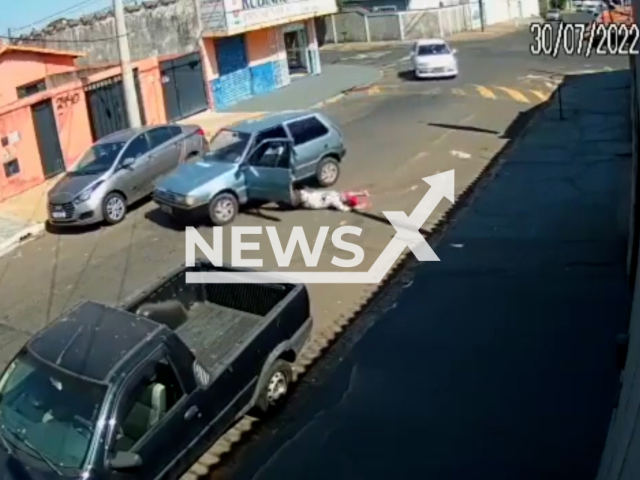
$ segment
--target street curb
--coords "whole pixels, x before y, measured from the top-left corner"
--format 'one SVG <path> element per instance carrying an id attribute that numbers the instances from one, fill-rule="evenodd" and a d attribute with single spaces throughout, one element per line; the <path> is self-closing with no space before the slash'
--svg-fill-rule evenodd
<path id="1" fill-rule="evenodd" d="M 40 237 L 45 233 L 45 223 L 37 223 L 23 229 L 8 239 L 0 243 L 0 257 L 4 256 L 23 244 Z"/>
<path id="2" fill-rule="evenodd" d="M 368 89 L 369 88 L 383 77 L 383 72 L 379 70 L 377 73 L 378 74 L 377 78 L 369 82 L 353 86 L 330 98 L 326 100 L 319 102 L 311 107 L 311 109 L 315 109 L 320 108 L 327 105 L 335 103 L 343 99 L 350 93 Z"/>
<path id="3" fill-rule="evenodd" d="M 404 274 L 417 261 L 406 250 L 400 256 L 379 284 L 365 287 L 359 301 L 349 313 L 344 313 L 334 320 L 330 330 L 311 337 L 294 364 L 294 377 L 292 381 L 292 390 L 296 387 L 310 367 L 324 357 L 323 353 L 344 337 L 343 332 L 367 310 L 375 307 L 378 297 L 387 287 L 393 287 L 392 282 L 401 279 Z M 495 176 L 510 154 L 526 136 L 527 132 L 539 119 L 553 102 L 558 90 L 557 88 L 552 94 L 531 117 L 518 133 L 517 137 L 497 151 L 469 185 L 457 195 L 454 202 L 430 225 L 423 230 L 425 238 L 434 244 L 438 243 L 454 215 L 468 207 L 483 189 Z M 217 465 L 222 461 L 222 457 L 227 454 L 253 430 L 258 419 L 248 416 L 244 416 L 211 446 L 181 478 L 181 480 L 198 480 L 211 475 Z M 389 290 L 389 297 L 395 293 Z M 409 285 L 412 280 L 404 286 Z"/>

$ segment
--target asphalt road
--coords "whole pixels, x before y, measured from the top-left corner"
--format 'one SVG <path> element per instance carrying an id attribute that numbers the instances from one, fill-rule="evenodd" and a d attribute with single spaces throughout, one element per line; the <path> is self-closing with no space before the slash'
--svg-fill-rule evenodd
<path id="1" fill-rule="evenodd" d="M 559 74 L 606 68 L 628 67 L 627 57 L 617 57 L 593 55 L 589 58 L 577 54 L 568 55 L 561 48 L 556 59 L 550 55 L 532 55 L 531 51 L 537 41 L 532 31 L 526 27 L 517 32 L 488 40 L 470 41 L 451 41 L 452 46 L 458 50 L 460 76 L 455 80 L 444 82 L 442 88 L 464 88 L 474 84 L 490 87 L 494 85 L 517 88 L 526 88 L 527 84 L 534 85 L 534 80 Z M 343 50 L 330 49 L 322 53 L 323 61 L 327 63 L 346 63 L 376 66 L 386 71 L 383 83 L 401 83 L 407 88 L 423 89 L 425 82 L 415 82 L 410 78 L 409 45 L 396 45 L 389 46 L 376 46 L 370 49 L 355 51 L 348 50 L 348 46 Z M 549 51 L 554 37 L 551 33 L 557 31 L 557 24 L 551 22 L 544 28 L 547 36 L 542 51 Z M 580 14 L 572 14 L 567 22 L 583 23 Z"/>
<path id="2" fill-rule="evenodd" d="M 626 65 L 625 59 L 534 58 L 529 55 L 530 33 L 521 32 L 493 40 L 463 42 L 459 46 L 462 73 L 457 80 L 442 82 L 413 82 L 406 77 L 406 47 L 376 50 L 385 53 L 374 60 L 386 71 L 375 89 L 355 94 L 322 109 L 342 126 L 346 139 L 348 154 L 338 188 L 370 188 L 372 195 L 373 209 L 368 216 L 330 212 L 282 212 L 265 209 L 240 215 L 237 225 L 275 226 L 285 236 L 295 224 L 311 229 L 323 225 L 334 227 L 347 223 L 363 227 L 362 244 L 367 255 L 364 268 L 376 258 L 393 233 L 381 212 L 391 210 L 411 211 L 427 190 L 423 177 L 451 169 L 456 170 L 456 194 L 464 191 L 511 135 L 509 128 L 515 118 L 541 101 L 533 92 L 544 93 L 554 86 L 548 75 L 534 70 L 572 72 Z M 0 260 L 0 364 L 7 361 L 28 337 L 62 312 L 84 298 L 114 304 L 184 261 L 184 233 L 172 226 L 152 203 L 140 205 L 122 225 L 57 235 L 49 234 L 20 248 Z M 357 285 L 311 285 L 310 289 L 317 331 L 327 328 L 338 317 L 351 315 L 374 287 Z M 242 476 L 249 478 L 260 469 L 260 465 L 249 462 Z M 319 266 L 326 265 L 335 252 L 325 248 Z M 442 204 L 424 228 L 435 223 L 447 206 Z M 368 61 L 372 58 L 357 60 L 346 58 L 355 54 L 340 52 L 344 62 Z M 437 361 L 450 362 L 446 351 L 441 350 Z M 273 259 L 266 255 L 265 267 L 274 266 Z M 292 267 L 301 265 L 300 255 L 295 255 Z M 211 231 L 202 227 L 201 233 L 208 239 Z M 525 101 L 513 91 L 527 95 Z M 452 302 L 460 303 L 462 299 L 451 297 Z M 397 415 L 409 415 L 409 409 Z M 375 429 L 375 422 L 365 428 Z M 489 89 L 493 96 L 478 87 Z M 396 456 L 396 462 L 407 461 Z M 381 376 L 380 389 L 385 387 Z"/>

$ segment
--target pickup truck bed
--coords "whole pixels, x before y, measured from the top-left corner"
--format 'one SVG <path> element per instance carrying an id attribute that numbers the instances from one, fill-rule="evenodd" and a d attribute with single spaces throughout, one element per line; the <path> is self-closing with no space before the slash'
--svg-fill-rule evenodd
<path id="1" fill-rule="evenodd" d="M 175 332 L 206 368 L 211 369 L 250 340 L 253 335 L 267 325 L 272 315 L 279 310 L 279 305 L 293 290 L 296 286 L 285 284 L 187 284 L 184 279 L 187 269 L 183 268 L 173 272 L 124 306 L 126 310 L 137 315 L 149 318 L 168 327 Z"/>
<path id="2" fill-rule="evenodd" d="M 218 361 L 228 355 L 236 345 L 243 342 L 247 334 L 252 331 L 260 322 L 261 316 L 239 311 L 211 303 L 203 302 L 194 304 L 189 311 L 187 322 L 175 331 L 190 350 L 199 352 L 198 356 L 203 356 L 214 361 Z"/>

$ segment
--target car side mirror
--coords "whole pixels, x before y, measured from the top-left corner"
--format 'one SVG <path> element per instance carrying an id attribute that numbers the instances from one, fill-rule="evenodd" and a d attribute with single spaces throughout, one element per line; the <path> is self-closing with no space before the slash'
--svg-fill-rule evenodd
<path id="1" fill-rule="evenodd" d="M 128 157 L 123 160 L 121 164 L 121 167 L 127 169 L 131 169 L 133 166 L 135 162 L 135 159 L 132 157 Z"/>
<path id="2" fill-rule="evenodd" d="M 126 470 L 138 468 L 142 465 L 142 458 L 138 454 L 130 452 L 118 451 L 115 456 L 109 463 L 110 468 L 114 470 Z"/>
<path id="3" fill-rule="evenodd" d="M 457 54 L 457 52 L 458 54 L 457 49 L 453 49 L 452 52 L 453 55 Z"/>

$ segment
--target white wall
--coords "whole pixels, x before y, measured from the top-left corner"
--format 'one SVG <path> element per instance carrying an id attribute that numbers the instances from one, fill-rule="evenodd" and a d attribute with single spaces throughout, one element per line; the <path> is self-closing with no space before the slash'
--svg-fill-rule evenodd
<path id="1" fill-rule="evenodd" d="M 460 0 L 409 0 L 407 7 L 407 10 L 423 10 L 450 6 L 455 6 L 461 4 Z"/>
<path id="2" fill-rule="evenodd" d="M 419 10 L 430 9 L 439 7 L 440 0 L 409 0 L 407 7 L 408 10 Z"/>
<path id="3" fill-rule="evenodd" d="M 521 0 L 522 16 L 526 18 L 529 17 L 536 17 L 540 16 L 540 8 L 538 0 Z"/>
<path id="4" fill-rule="evenodd" d="M 491 25 L 497 23 L 508 21 L 510 19 L 509 10 L 509 0 L 484 0 L 483 4 L 485 13 L 486 24 Z"/>

